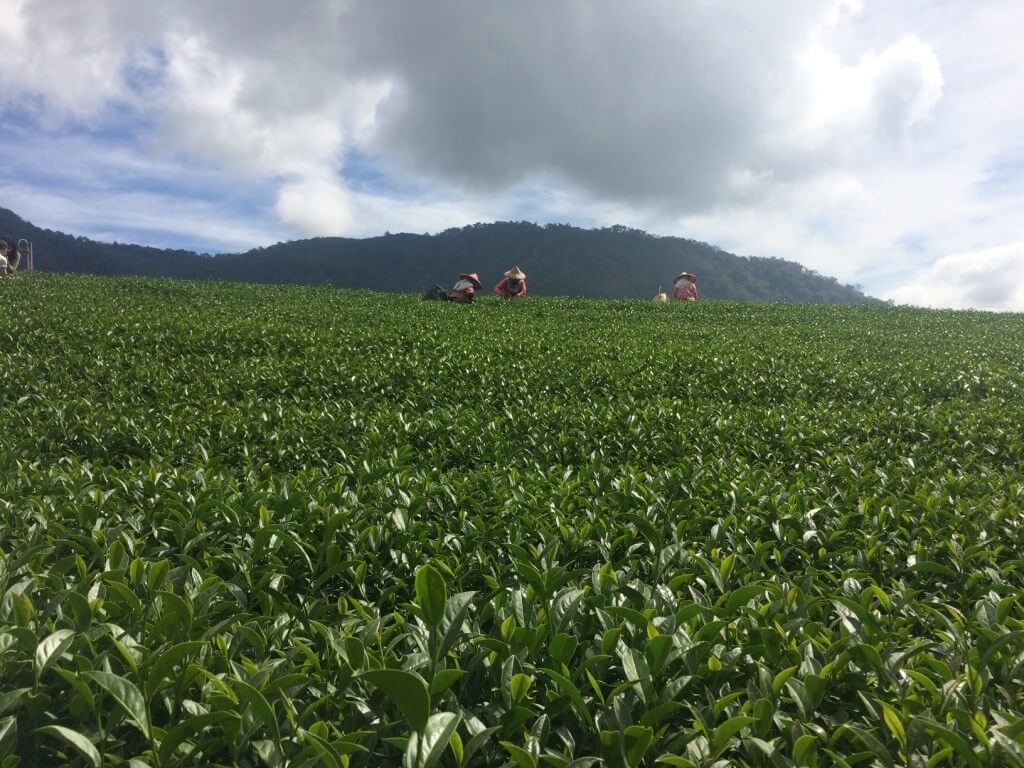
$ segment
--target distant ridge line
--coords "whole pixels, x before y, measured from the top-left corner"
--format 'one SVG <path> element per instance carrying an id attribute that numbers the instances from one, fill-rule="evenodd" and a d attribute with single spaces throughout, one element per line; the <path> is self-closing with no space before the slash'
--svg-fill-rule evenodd
<path id="1" fill-rule="evenodd" d="M 673 276 L 684 270 L 697 274 L 701 298 L 850 304 L 879 303 L 858 289 L 783 259 L 738 256 L 711 245 L 675 236 L 661 236 L 622 226 L 586 230 L 566 224 L 539 225 L 528 222 L 479 223 L 428 235 L 403 233 L 364 238 L 319 237 L 280 243 L 239 253 L 211 256 L 190 251 L 97 241 L 31 225 L 9 209 L 0 208 L 0 234 L 33 239 L 38 270 L 106 275 L 130 275 L 277 283 L 309 283 L 400 292 L 420 291 L 433 284 L 449 285 L 460 271 L 478 271 L 488 291 L 506 269 L 516 263 L 526 272 L 530 295 L 568 295 L 599 298 L 650 298 L 660 286 L 670 286 Z"/>

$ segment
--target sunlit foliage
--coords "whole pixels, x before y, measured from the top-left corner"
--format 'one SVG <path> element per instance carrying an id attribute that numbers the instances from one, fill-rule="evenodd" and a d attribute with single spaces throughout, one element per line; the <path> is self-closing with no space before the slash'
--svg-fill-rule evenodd
<path id="1" fill-rule="evenodd" d="M 900 309 L 702 302 L 694 305 L 543 299 L 462 306 L 330 289 L 29 275 L 0 283 L 0 386 L 0 765 L 249 766 L 669 766 L 1024 765 L 1024 559 L 1024 317 Z"/>

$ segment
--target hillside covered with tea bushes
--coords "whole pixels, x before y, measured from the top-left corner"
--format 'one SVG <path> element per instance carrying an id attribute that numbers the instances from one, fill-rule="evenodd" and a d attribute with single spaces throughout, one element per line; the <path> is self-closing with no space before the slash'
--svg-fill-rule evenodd
<path id="1" fill-rule="evenodd" d="M 404 296 L 308 287 L 32 274 L 1 281 L 0 400 L 0 766 L 521 766 L 1024 766 L 1024 604 L 1024 316 L 890 308 L 703 301 L 694 305 L 542 298 L 457 306 Z"/>

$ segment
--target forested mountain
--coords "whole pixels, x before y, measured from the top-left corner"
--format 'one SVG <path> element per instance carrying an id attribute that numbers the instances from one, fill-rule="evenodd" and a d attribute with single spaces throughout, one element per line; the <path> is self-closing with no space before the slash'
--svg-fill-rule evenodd
<path id="1" fill-rule="evenodd" d="M 327 237 L 286 242 L 241 253 L 210 256 L 187 251 L 98 242 L 32 226 L 7 209 L 0 208 L 0 234 L 33 239 L 36 268 L 49 271 L 224 279 L 255 282 L 325 283 L 342 287 L 397 291 L 420 291 L 435 283 L 448 287 L 460 271 L 476 271 L 488 289 L 515 263 L 527 273 L 530 294 L 599 297 L 650 297 L 660 287 L 669 291 L 672 277 L 683 269 L 697 274 L 701 297 L 746 300 L 779 300 L 834 303 L 859 303 L 876 301 L 854 288 L 785 260 L 736 256 L 708 244 L 676 237 L 661 237 L 625 227 L 586 230 L 566 225 L 540 226 L 525 222 L 498 222 L 451 229 L 436 235 L 392 234 L 363 239 Z"/>
<path id="2" fill-rule="evenodd" d="M 35 268 L 47 271 L 107 275 L 168 276 L 181 277 L 213 277 L 211 258 L 190 251 L 161 249 L 136 245 L 100 242 L 34 226 L 7 209 L 0 207 L 0 236 L 30 239 L 33 244 Z"/>

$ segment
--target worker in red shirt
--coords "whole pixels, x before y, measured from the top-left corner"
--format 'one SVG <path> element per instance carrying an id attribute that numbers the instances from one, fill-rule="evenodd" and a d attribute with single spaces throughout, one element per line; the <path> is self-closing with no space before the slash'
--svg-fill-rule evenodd
<path id="1" fill-rule="evenodd" d="M 498 296 L 504 298 L 520 298 L 525 297 L 527 291 L 526 284 L 526 276 L 518 266 L 516 266 L 505 272 L 502 280 L 494 287 L 493 292 Z"/>
<path id="2" fill-rule="evenodd" d="M 696 276 L 687 272 L 682 272 L 674 278 L 674 285 L 672 295 L 673 300 L 696 302 L 697 298 Z"/>

